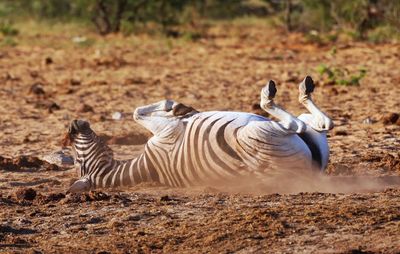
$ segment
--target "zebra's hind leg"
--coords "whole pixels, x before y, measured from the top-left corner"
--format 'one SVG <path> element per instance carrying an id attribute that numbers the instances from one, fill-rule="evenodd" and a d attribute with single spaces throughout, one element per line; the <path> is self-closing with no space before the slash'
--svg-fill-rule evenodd
<path id="1" fill-rule="evenodd" d="M 315 86 L 313 81 L 311 77 L 307 76 L 299 85 L 299 102 L 306 107 L 306 108 L 312 115 L 312 119 L 306 123 L 311 126 L 315 130 L 320 132 L 325 131 L 331 130 L 334 126 L 332 120 L 321 111 L 314 103 L 311 97 L 311 95 L 314 90 Z"/>
<path id="2" fill-rule="evenodd" d="M 297 133 L 301 133 L 305 131 L 306 127 L 305 123 L 299 119 L 287 112 L 283 109 L 274 103 L 274 98 L 277 91 L 275 83 L 273 80 L 270 80 L 266 86 L 261 90 L 261 100 L 260 107 L 274 117 L 280 120 L 280 124 L 286 129 L 293 131 Z"/>

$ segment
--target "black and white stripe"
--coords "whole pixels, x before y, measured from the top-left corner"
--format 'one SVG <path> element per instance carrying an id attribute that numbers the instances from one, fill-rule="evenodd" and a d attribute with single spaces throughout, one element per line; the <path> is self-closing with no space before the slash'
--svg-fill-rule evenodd
<path id="1" fill-rule="evenodd" d="M 215 111 L 199 113 L 192 108 L 171 100 L 167 100 L 135 109 L 134 119 L 155 135 L 146 143 L 143 153 L 134 159 L 125 161 L 114 160 L 111 149 L 99 139 L 91 129 L 89 123 L 81 120 L 74 120 L 71 124 L 69 133 L 76 153 L 76 161 L 81 177 L 70 189 L 74 191 L 123 186 L 132 186 L 142 182 L 154 181 L 170 186 L 181 187 L 209 183 L 215 180 L 228 182 L 232 179 L 244 176 L 262 177 L 277 170 L 287 169 L 296 170 L 309 169 L 315 167 L 322 170 L 326 167 L 329 157 L 329 149 L 326 136 L 326 132 L 334 127 L 331 119 L 321 112 L 311 99 L 314 86 L 311 77 L 306 77 L 299 86 L 299 102 L 303 104 L 311 114 L 305 114 L 295 117 L 274 103 L 273 99 L 277 91 L 274 82 L 270 81 L 261 91 L 261 108 L 280 120 L 276 122 L 260 116 L 248 113 Z"/>
<path id="2" fill-rule="evenodd" d="M 132 160 L 122 161 L 114 160 L 112 151 L 91 129 L 77 134 L 73 144 L 76 155 L 76 161 L 81 176 L 90 180 L 91 189 L 125 186 L 132 186 L 142 182 L 156 181 L 166 185 L 178 187 L 189 186 L 206 183 L 212 180 L 231 179 L 264 170 L 271 170 L 275 167 L 282 167 L 282 158 L 294 165 L 307 165 L 311 157 L 304 142 L 295 134 L 288 138 L 287 132 L 274 122 L 262 117 L 246 113 L 226 112 L 206 112 L 197 114 L 186 120 L 185 125 L 173 135 L 172 139 L 168 136 L 163 137 L 155 136 L 148 141 L 142 154 Z"/>

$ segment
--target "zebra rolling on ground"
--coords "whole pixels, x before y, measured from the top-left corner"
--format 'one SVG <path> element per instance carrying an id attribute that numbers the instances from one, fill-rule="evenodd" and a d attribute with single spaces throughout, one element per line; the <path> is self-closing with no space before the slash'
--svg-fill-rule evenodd
<path id="1" fill-rule="evenodd" d="M 155 135 L 146 143 L 143 153 L 134 159 L 122 161 L 114 160 L 112 150 L 99 138 L 86 121 L 76 120 L 71 122 L 68 133 L 68 139 L 73 148 L 76 166 L 80 179 L 71 185 L 69 192 L 81 192 L 99 188 L 133 186 L 142 182 L 155 182 L 174 187 L 183 187 L 206 184 L 213 180 L 224 181 L 229 184 L 230 180 L 246 176 L 261 178 L 270 172 L 284 168 L 290 168 L 296 170 L 309 170 L 316 167 L 322 171 L 327 167 L 329 153 L 326 132 L 333 128 L 332 120 L 319 110 L 310 97 L 314 87 L 313 80 L 308 76 L 299 84 L 299 100 L 311 114 L 305 114 L 295 117 L 274 103 L 274 98 L 277 91 L 275 84 L 272 80 L 261 90 L 261 108 L 281 121 L 277 122 L 264 117 L 250 113 L 217 111 L 199 112 L 192 108 L 171 100 L 167 100 L 137 108 L 132 117 Z"/>

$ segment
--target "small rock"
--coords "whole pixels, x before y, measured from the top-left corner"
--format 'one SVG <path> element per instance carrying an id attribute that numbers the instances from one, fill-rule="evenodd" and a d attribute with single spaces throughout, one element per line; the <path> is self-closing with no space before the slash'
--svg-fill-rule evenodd
<path id="1" fill-rule="evenodd" d="M 348 135 L 347 131 L 343 130 L 336 130 L 335 132 L 334 130 L 334 135 L 339 136 L 347 136 Z"/>
<path id="2" fill-rule="evenodd" d="M 127 221 L 137 221 L 141 220 L 142 216 L 138 214 L 133 214 L 135 215 L 131 215 L 126 218 Z"/>
<path id="3" fill-rule="evenodd" d="M 39 250 L 33 249 L 29 251 L 31 252 L 29 253 L 34 254 L 40 254 L 44 253 Z"/>
<path id="4" fill-rule="evenodd" d="M 92 218 L 91 218 L 85 223 L 90 224 L 97 224 L 102 222 L 103 220 L 102 218 L 98 217 L 94 217 Z"/>
<path id="5" fill-rule="evenodd" d="M 61 167 L 70 166 L 74 165 L 74 159 L 71 155 L 65 154 L 67 153 L 63 150 L 61 150 L 44 156 L 41 158 L 45 161 L 52 164 L 55 164 Z"/>
<path id="6" fill-rule="evenodd" d="M 400 116 L 398 113 L 389 113 L 382 117 L 382 120 L 383 124 L 387 125 L 392 124 L 394 124 L 399 120 Z"/>
<path id="7" fill-rule="evenodd" d="M 146 233 L 142 231 L 138 231 L 136 235 L 137 236 L 142 236 L 146 235 Z"/>
<path id="8" fill-rule="evenodd" d="M 82 104 L 81 103 L 77 109 L 77 112 L 81 113 L 94 112 L 94 111 L 93 107 L 87 104 L 83 104 L 85 103 Z"/>
<path id="9" fill-rule="evenodd" d="M 121 120 L 123 118 L 123 114 L 120 112 L 114 112 L 112 115 L 112 119 L 115 120 Z"/>
<path id="10" fill-rule="evenodd" d="M 48 112 L 51 113 L 52 113 L 57 110 L 60 110 L 61 108 L 58 104 L 54 102 L 50 102 L 48 106 Z"/>
<path id="11" fill-rule="evenodd" d="M 39 82 L 35 82 L 37 83 L 32 84 L 30 88 L 29 93 L 31 93 L 37 96 L 41 96 L 45 95 L 45 90 L 44 92 L 43 84 Z"/>
<path id="12" fill-rule="evenodd" d="M 68 88 L 65 92 L 65 94 L 72 94 L 76 92 L 74 89 L 70 88 Z"/>
<path id="13" fill-rule="evenodd" d="M 31 201 L 35 199 L 37 194 L 35 190 L 31 188 L 23 188 L 16 191 L 15 194 L 18 200 L 29 200 Z"/>
<path id="14" fill-rule="evenodd" d="M 78 79 L 71 78 L 73 79 L 70 80 L 70 84 L 73 86 L 79 86 L 81 83 L 82 82 Z"/>
<path id="15" fill-rule="evenodd" d="M 45 65 L 49 65 L 53 63 L 53 59 L 50 57 L 46 57 L 44 60 Z"/>
<path id="16" fill-rule="evenodd" d="M 368 117 L 361 122 L 364 124 L 372 124 L 376 121 L 373 120 L 369 117 Z"/>
<path id="17" fill-rule="evenodd" d="M 160 198 L 160 201 L 164 202 L 167 201 L 171 201 L 172 199 L 167 195 L 163 196 Z"/>

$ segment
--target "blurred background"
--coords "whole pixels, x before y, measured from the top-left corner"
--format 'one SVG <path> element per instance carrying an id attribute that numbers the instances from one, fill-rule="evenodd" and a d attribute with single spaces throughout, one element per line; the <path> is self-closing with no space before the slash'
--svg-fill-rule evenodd
<path id="1" fill-rule="evenodd" d="M 104 35 L 112 33 L 120 33 L 124 35 L 139 34 L 162 34 L 169 37 L 181 37 L 194 40 L 207 36 L 207 29 L 217 22 L 265 22 L 276 28 L 305 33 L 309 40 L 319 43 L 331 42 L 342 38 L 375 42 L 385 42 L 399 39 L 400 19 L 400 1 L 388 0 L 354 0 L 350 1 L 342 0 L 331 1 L 327 0 L 146 0 L 0 0 L 0 31 L 3 37 L 0 43 L 13 45 L 18 43 L 18 39 L 13 37 L 21 32 L 18 24 L 22 22 L 39 22 L 42 27 L 44 24 L 67 23 L 77 24 L 99 34 Z"/>

